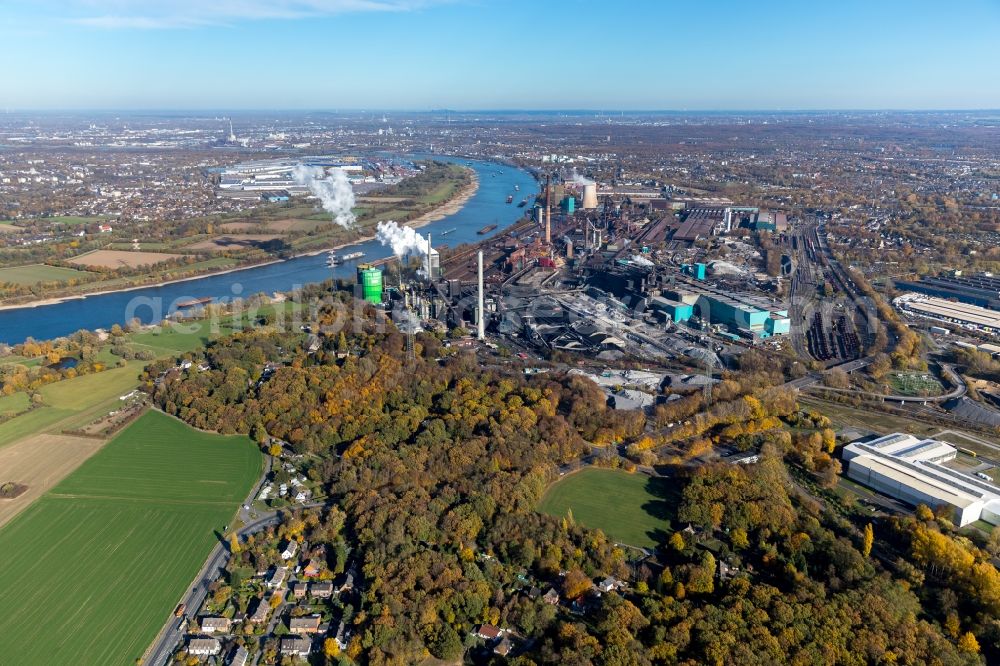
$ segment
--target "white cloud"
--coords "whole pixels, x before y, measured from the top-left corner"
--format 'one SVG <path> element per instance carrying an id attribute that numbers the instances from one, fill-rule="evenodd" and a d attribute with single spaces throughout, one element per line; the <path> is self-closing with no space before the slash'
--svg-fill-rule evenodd
<path id="1" fill-rule="evenodd" d="M 161 0 L 154 3 L 143 0 L 73 0 L 64 4 L 70 22 L 91 27 L 107 29 L 170 29 L 228 25 L 242 21 L 267 20 L 286 20 L 321 17 L 350 13 L 413 11 L 434 4 L 441 4 L 442 0 Z"/>

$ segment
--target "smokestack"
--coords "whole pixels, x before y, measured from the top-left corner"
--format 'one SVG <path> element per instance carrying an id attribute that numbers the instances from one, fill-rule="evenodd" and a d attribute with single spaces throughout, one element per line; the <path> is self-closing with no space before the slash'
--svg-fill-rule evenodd
<path id="1" fill-rule="evenodd" d="M 431 282 L 434 278 L 433 273 L 432 254 L 431 235 L 432 234 L 428 233 L 427 240 L 427 252 L 426 256 L 427 266 L 427 272 L 428 278 Z"/>
<path id="2" fill-rule="evenodd" d="M 547 174 L 546 183 L 546 199 L 545 234 L 545 241 L 546 245 L 551 245 L 551 205 L 550 200 L 551 196 L 550 185 L 550 178 Z"/>
<path id="3" fill-rule="evenodd" d="M 479 340 L 485 339 L 485 327 L 483 283 L 483 254 L 480 250 L 478 253 L 478 326 L 477 331 Z"/>

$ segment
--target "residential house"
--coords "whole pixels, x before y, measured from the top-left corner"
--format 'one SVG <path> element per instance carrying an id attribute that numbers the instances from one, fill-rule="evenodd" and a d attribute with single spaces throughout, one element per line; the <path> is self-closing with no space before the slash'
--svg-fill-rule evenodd
<path id="1" fill-rule="evenodd" d="M 218 655 L 222 649 L 220 641 L 214 638 L 191 638 L 188 643 L 187 650 L 188 654 L 196 656 L 205 656 Z"/>
<path id="2" fill-rule="evenodd" d="M 321 564 L 314 558 L 309 560 L 303 570 L 302 575 L 307 578 L 313 578 L 319 576 L 322 568 Z"/>
<path id="3" fill-rule="evenodd" d="M 513 644 L 508 636 L 505 636 L 494 648 L 493 652 L 500 656 L 506 657 L 510 653 L 513 648 Z"/>
<path id="4" fill-rule="evenodd" d="M 252 615 L 250 616 L 249 621 L 253 624 L 262 624 L 266 622 L 268 618 L 270 610 L 267 600 L 261 599 Z"/>
<path id="5" fill-rule="evenodd" d="M 554 588 L 550 588 L 542 597 L 543 601 L 548 604 L 553 605 L 557 605 L 560 600 L 560 596 Z"/>
<path id="6" fill-rule="evenodd" d="M 308 590 L 308 584 L 302 581 L 298 581 L 292 585 L 292 593 L 295 599 L 301 599 L 305 597 Z"/>
<path id="7" fill-rule="evenodd" d="M 597 586 L 600 591 L 606 593 L 619 589 L 624 586 L 623 582 L 611 576 L 609 576 L 602 580 Z"/>
<path id="8" fill-rule="evenodd" d="M 249 653 L 243 646 L 239 646 L 235 651 L 228 662 L 229 666 L 246 666 L 249 660 Z"/>
<path id="9" fill-rule="evenodd" d="M 210 634 L 213 633 L 228 633 L 232 621 L 229 618 L 213 616 L 209 616 L 207 617 L 201 617 L 200 624 L 201 632 Z"/>
<path id="10" fill-rule="evenodd" d="M 289 620 L 289 629 L 290 633 L 300 635 L 313 634 L 318 632 L 321 622 L 321 616 L 315 615 L 301 617 L 294 617 Z"/>
<path id="11" fill-rule="evenodd" d="M 270 589 L 278 589 L 283 585 L 287 574 L 287 567 L 277 567 L 266 582 L 267 587 Z"/>
<path id="12" fill-rule="evenodd" d="M 494 626 L 489 624 L 482 624 L 476 631 L 476 636 L 485 640 L 490 641 L 494 640 L 500 637 L 502 633 L 501 630 Z"/>
<path id="13" fill-rule="evenodd" d="M 324 581 L 320 582 L 315 582 L 310 585 L 310 592 L 312 596 L 318 599 L 330 599 L 333 593 L 333 583 L 330 581 Z"/>
<path id="14" fill-rule="evenodd" d="M 353 574 L 349 572 L 338 579 L 336 587 L 337 587 L 338 592 L 342 593 L 353 590 Z"/>
<path id="15" fill-rule="evenodd" d="M 284 560 L 288 560 L 293 558 L 298 551 L 298 542 L 291 539 L 286 545 L 284 549 L 281 554 L 281 558 Z"/>
<path id="16" fill-rule="evenodd" d="M 279 646 L 279 651 L 282 656 L 295 656 L 307 658 L 311 651 L 312 643 L 310 639 L 299 637 L 286 637 L 281 639 Z"/>

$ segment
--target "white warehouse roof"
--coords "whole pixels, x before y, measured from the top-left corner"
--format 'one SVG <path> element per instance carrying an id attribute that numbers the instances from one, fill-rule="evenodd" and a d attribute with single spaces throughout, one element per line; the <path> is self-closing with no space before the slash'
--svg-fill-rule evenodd
<path id="1" fill-rule="evenodd" d="M 866 442 L 856 442 L 844 447 L 843 459 L 849 463 L 848 476 L 883 493 L 910 504 L 925 504 L 933 508 L 944 504 L 954 510 L 956 523 L 963 525 L 982 519 L 995 524 L 1000 522 L 1000 488 L 967 474 L 949 468 L 939 463 L 955 458 L 957 450 L 949 444 L 936 440 L 922 440 L 912 435 L 901 433 L 895 433 Z"/>

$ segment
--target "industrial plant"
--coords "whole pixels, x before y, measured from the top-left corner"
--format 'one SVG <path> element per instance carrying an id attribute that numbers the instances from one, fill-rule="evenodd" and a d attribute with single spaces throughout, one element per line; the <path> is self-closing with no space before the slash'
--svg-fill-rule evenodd
<path id="1" fill-rule="evenodd" d="M 481 340 L 489 333 L 544 355 L 559 351 L 602 355 L 607 358 L 624 355 L 658 359 L 703 358 L 717 364 L 716 352 L 730 345 L 780 344 L 792 329 L 781 275 L 768 275 L 765 256 L 745 239 L 752 233 L 781 235 L 788 230 L 788 218 L 782 213 L 715 200 L 711 205 L 688 199 L 671 199 L 663 192 L 652 198 L 601 190 L 596 182 L 577 175 L 561 179 L 539 173 L 542 190 L 522 219 L 492 239 L 473 245 L 434 248 L 433 242 L 408 227 L 387 223 L 379 226 L 379 240 L 393 250 L 394 258 L 358 267 L 357 293 L 369 302 L 397 312 L 397 321 L 420 320 L 423 328 L 441 326 L 475 331 Z M 382 270 L 395 277 L 382 279 Z"/>

